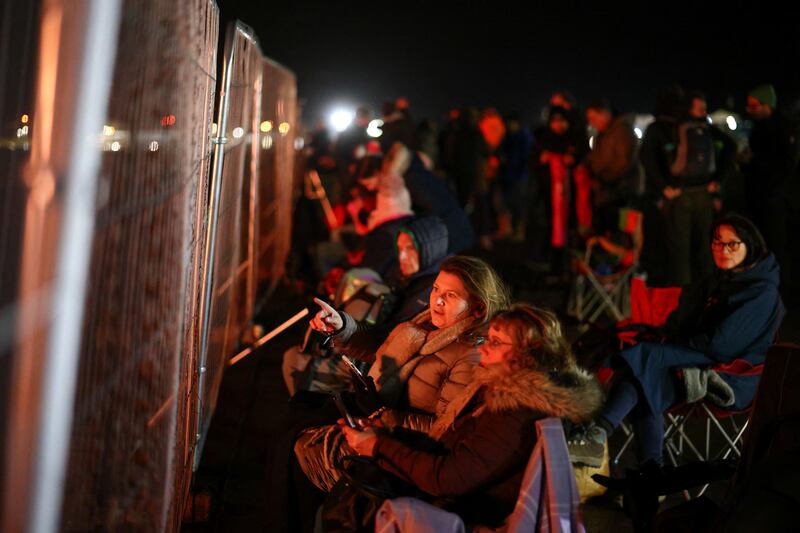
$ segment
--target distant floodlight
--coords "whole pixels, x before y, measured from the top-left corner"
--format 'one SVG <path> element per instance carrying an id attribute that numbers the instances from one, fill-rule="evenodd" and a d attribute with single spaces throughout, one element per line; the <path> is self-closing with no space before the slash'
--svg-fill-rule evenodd
<path id="1" fill-rule="evenodd" d="M 114 127 L 109 125 L 104 125 L 103 128 L 103 135 L 109 137 L 113 136 L 114 135 L 116 131 Z"/>
<path id="2" fill-rule="evenodd" d="M 730 115 L 726 117 L 726 123 L 729 129 L 732 131 L 736 130 L 738 126 L 736 121 L 734 117 Z"/>
<path id="3" fill-rule="evenodd" d="M 290 124 L 287 122 L 282 122 L 279 126 L 278 130 L 281 135 L 286 135 L 290 130 Z"/>
<path id="4" fill-rule="evenodd" d="M 707 119 L 708 124 L 713 124 L 713 120 L 711 116 L 709 115 L 708 114 Z"/>
<path id="5" fill-rule="evenodd" d="M 269 133 L 272 129 L 273 125 L 271 121 L 267 120 L 261 122 L 260 127 L 260 131 L 263 133 Z"/>
<path id="6" fill-rule="evenodd" d="M 637 138 L 642 139 L 643 135 L 643 131 L 638 127 L 634 127 L 634 132 L 637 137 Z"/>
<path id="7" fill-rule="evenodd" d="M 352 112 L 345 110 L 337 110 L 332 113 L 330 117 L 330 122 L 333 127 L 337 132 L 341 132 L 345 130 L 350 124 L 354 120 L 354 115 Z"/>
<path id="8" fill-rule="evenodd" d="M 23 114 L 21 117 L 21 123 L 23 124 L 27 124 L 29 120 L 29 115 L 27 114 Z"/>
<path id="9" fill-rule="evenodd" d="M 267 150 L 271 148 L 273 144 L 273 140 L 271 135 L 267 135 L 263 137 L 261 141 L 261 145 L 262 149 Z"/>
<path id="10" fill-rule="evenodd" d="M 369 124 L 366 131 L 369 136 L 373 138 L 377 138 L 381 136 L 383 132 L 381 128 L 383 125 L 383 121 L 379 119 L 373 119 Z"/>
<path id="11" fill-rule="evenodd" d="M 114 141 L 111 145 L 111 151 L 116 152 L 117 152 L 121 149 L 121 145 L 118 141 Z"/>
<path id="12" fill-rule="evenodd" d="M 159 145 L 157 141 L 152 141 L 149 146 L 149 150 L 152 152 L 154 152 L 158 150 L 159 149 Z"/>
<path id="13" fill-rule="evenodd" d="M 237 139 L 241 138 L 244 134 L 244 131 L 242 127 L 235 127 L 233 131 L 233 137 Z"/>
<path id="14" fill-rule="evenodd" d="M 589 143 L 590 149 L 593 149 L 595 137 L 593 136 L 592 135 L 589 139 Z"/>
<path id="15" fill-rule="evenodd" d="M 294 142 L 294 146 L 295 150 L 299 151 L 303 149 L 305 144 L 304 141 L 303 137 L 296 137 Z"/>

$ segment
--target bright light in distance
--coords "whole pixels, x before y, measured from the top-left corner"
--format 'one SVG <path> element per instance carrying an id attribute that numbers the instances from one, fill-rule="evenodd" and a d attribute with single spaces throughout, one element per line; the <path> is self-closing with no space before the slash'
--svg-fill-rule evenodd
<path id="1" fill-rule="evenodd" d="M 333 127 L 337 132 L 341 132 L 345 130 L 349 126 L 355 116 L 352 112 L 344 110 L 337 110 L 332 113 L 330 117 L 330 122 Z"/>
<path id="2" fill-rule="evenodd" d="M 273 140 L 271 135 L 268 135 L 263 137 L 261 141 L 261 145 L 262 149 L 267 150 L 271 148 L 273 144 Z"/>
<path id="3" fill-rule="evenodd" d="M 377 138 L 381 136 L 383 132 L 381 128 L 383 125 L 383 121 L 379 119 L 373 119 L 369 124 L 366 131 L 369 136 L 373 138 Z"/>
<path id="4" fill-rule="evenodd" d="M 594 136 L 591 136 L 589 139 L 589 143 L 590 149 L 593 149 L 594 141 L 595 140 Z"/>
<path id="5" fill-rule="evenodd" d="M 732 131 L 736 130 L 738 125 L 734 117 L 730 115 L 726 118 L 726 123 L 729 129 Z"/>
<path id="6" fill-rule="evenodd" d="M 290 128 L 290 124 L 286 122 L 282 122 L 279 126 L 278 130 L 281 135 L 285 135 L 289 132 Z"/>
<path id="7" fill-rule="evenodd" d="M 116 130 L 113 126 L 108 125 L 104 125 L 103 128 L 103 135 L 109 137 L 113 136 L 115 134 Z"/>
<path id="8" fill-rule="evenodd" d="M 268 133 L 271 131 L 273 126 L 272 121 L 266 120 L 260 124 L 260 131 L 263 133 Z"/>
<path id="9" fill-rule="evenodd" d="M 304 147 L 304 139 L 301 137 L 296 137 L 294 142 L 294 146 L 295 150 L 302 150 Z"/>
<path id="10" fill-rule="evenodd" d="M 218 127 L 216 123 L 212 123 L 211 128 L 211 135 L 216 135 Z"/>
<path id="11" fill-rule="evenodd" d="M 636 127 L 634 128 L 634 132 L 637 137 L 637 138 L 642 139 L 643 135 L 643 131 L 640 128 Z"/>
<path id="12" fill-rule="evenodd" d="M 244 135 L 244 131 L 242 127 L 235 127 L 233 131 L 233 137 L 237 139 L 242 137 Z"/>
<path id="13" fill-rule="evenodd" d="M 149 150 L 152 152 L 154 152 L 158 150 L 159 149 L 159 145 L 157 141 L 152 141 L 149 146 Z"/>
<path id="14" fill-rule="evenodd" d="M 713 124 L 713 120 L 711 116 L 709 115 L 708 114 L 707 119 L 708 124 Z"/>
<path id="15" fill-rule="evenodd" d="M 118 152 L 121 148 L 121 146 L 119 142 L 118 141 L 114 141 L 111 145 L 111 151 L 116 152 Z"/>
<path id="16" fill-rule="evenodd" d="M 29 120 L 29 115 L 25 114 L 24 113 L 21 117 L 21 123 L 23 124 L 27 124 Z"/>

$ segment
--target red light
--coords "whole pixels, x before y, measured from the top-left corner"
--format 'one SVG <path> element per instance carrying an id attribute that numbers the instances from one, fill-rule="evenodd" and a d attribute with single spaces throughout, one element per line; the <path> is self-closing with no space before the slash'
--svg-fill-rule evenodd
<path id="1" fill-rule="evenodd" d="M 167 127 L 175 125 L 176 121 L 176 117 L 175 116 L 170 114 L 171 115 L 166 115 L 162 117 L 160 122 L 163 127 Z"/>

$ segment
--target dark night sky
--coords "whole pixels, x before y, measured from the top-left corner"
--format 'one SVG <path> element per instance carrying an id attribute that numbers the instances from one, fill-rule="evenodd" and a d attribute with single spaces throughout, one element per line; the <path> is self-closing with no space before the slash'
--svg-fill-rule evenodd
<path id="1" fill-rule="evenodd" d="M 534 122 L 551 91 L 560 87 L 571 90 L 582 104 L 597 96 L 607 96 L 622 111 L 651 112 L 657 88 L 672 82 L 707 92 L 711 110 L 732 102 L 735 110 L 742 112 L 747 89 L 766 80 L 776 85 L 781 105 L 800 95 L 800 20 L 783 6 L 729 2 L 712 7 L 700 0 L 690 3 L 661 2 L 654 8 L 603 9 L 571 3 L 526 3 L 526 13 L 514 2 L 406 2 L 401 9 L 399 2 L 274 2 L 247 0 L 218 0 L 223 23 L 237 17 L 255 29 L 265 54 L 297 73 L 299 96 L 305 100 L 304 119 L 307 124 L 328 112 L 337 103 L 370 105 L 377 112 L 382 101 L 402 94 L 409 98 L 414 116 L 441 119 L 448 108 L 462 105 L 495 106 L 502 112 L 515 111 Z"/>

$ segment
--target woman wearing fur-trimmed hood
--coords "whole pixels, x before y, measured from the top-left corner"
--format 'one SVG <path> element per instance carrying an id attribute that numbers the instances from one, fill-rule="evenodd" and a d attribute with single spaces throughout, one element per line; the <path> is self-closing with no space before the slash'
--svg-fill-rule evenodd
<path id="1" fill-rule="evenodd" d="M 430 446 L 419 447 L 419 435 L 410 440 L 408 430 L 368 427 L 361 431 L 342 428 L 350 446 L 360 454 L 374 457 L 381 467 L 418 487 L 469 522 L 496 526 L 513 510 L 527 463 L 536 441 L 535 420 L 552 416 L 579 422 L 590 419 L 602 404 L 602 391 L 596 380 L 576 366 L 557 319 L 552 313 L 525 304 L 518 304 L 491 320 L 487 342 L 481 346 L 481 360 L 472 382 L 436 419 L 426 432 Z"/>

